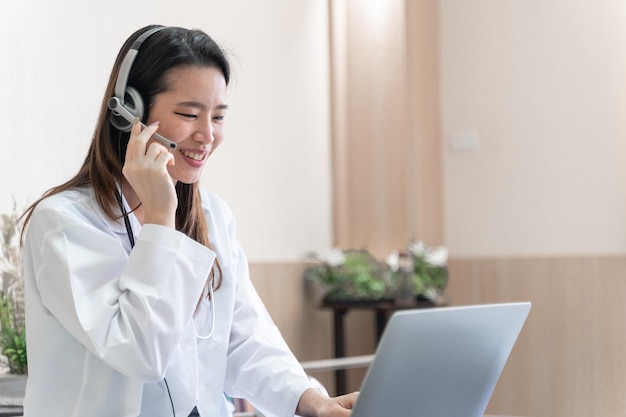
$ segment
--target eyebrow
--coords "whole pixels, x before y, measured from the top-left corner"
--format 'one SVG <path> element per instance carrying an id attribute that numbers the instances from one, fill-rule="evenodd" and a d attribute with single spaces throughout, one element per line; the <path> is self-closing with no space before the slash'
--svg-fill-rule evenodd
<path id="1" fill-rule="evenodd" d="M 187 107 L 189 107 L 201 109 L 205 109 L 208 107 L 204 104 L 199 102 L 191 101 L 187 101 L 183 102 L 177 103 L 177 105 Z M 217 106 L 218 111 L 219 110 L 224 110 L 228 109 L 228 105 L 226 104 L 222 104 Z"/>

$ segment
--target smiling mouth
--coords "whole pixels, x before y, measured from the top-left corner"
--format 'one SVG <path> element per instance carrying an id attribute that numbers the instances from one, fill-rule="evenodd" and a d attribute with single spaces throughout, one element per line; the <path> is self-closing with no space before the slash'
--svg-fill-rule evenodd
<path id="1" fill-rule="evenodd" d="M 205 158 L 206 154 L 204 153 L 197 153 L 189 151 L 181 150 L 180 152 L 186 157 L 192 159 L 196 161 L 201 161 Z"/>

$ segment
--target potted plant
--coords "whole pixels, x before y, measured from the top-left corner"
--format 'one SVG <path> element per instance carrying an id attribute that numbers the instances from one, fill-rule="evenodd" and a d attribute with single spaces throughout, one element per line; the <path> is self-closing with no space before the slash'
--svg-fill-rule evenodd
<path id="1" fill-rule="evenodd" d="M 26 342 L 24 312 L 24 290 L 23 265 L 19 241 L 21 230 L 20 220 L 15 203 L 11 215 L 4 214 L 0 216 L 2 221 L 1 231 L 0 284 L 0 347 L 1 359 L 8 368 L 10 373 L 17 374 L 27 374 Z"/>
<path id="2" fill-rule="evenodd" d="M 448 272 L 447 268 L 448 252 L 446 247 L 438 247 L 430 248 L 422 241 L 409 244 L 407 250 L 402 252 L 392 252 L 386 261 L 390 268 L 395 286 L 402 294 L 395 294 L 401 298 L 414 297 L 435 302 L 443 294 L 448 282 Z"/>
<path id="3" fill-rule="evenodd" d="M 393 287 L 387 278 L 384 265 L 380 263 L 366 250 L 343 250 L 334 248 L 322 254 L 310 253 L 308 258 L 314 262 L 304 270 L 304 278 L 318 283 L 326 289 L 325 301 L 378 301 L 393 298 Z"/>

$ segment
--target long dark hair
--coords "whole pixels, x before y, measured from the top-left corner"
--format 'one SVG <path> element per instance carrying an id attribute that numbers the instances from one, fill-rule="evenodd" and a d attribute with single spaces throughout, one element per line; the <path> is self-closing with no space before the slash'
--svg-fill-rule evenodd
<path id="1" fill-rule="evenodd" d="M 35 208 L 43 199 L 75 187 L 93 187 L 98 205 L 112 221 L 121 218 L 117 197 L 117 184 L 122 182 L 122 168 L 130 133 L 118 130 L 110 122 L 110 111 L 107 105 L 109 98 L 113 97 L 116 82 L 123 59 L 137 38 L 147 31 L 159 26 L 151 25 L 138 30 L 127 39 L 118 54 L 105 91 L 91 144 L 84 162 L 76 175 L 66 182 L 48 190 L 40 198 L 27 208 L 23 215 L 24 223 L 22 238 Z M 134 87 L 141 95 L 146 110 L 142 122 L 148 120 L 150 107 L 156 95 L 168 90 L 167 76 L 173 68 L 196 66 L 203 67 L 216 67 L 223 73 L 227 86 L 230 79 L 230 67 L 224 52 L 212 38 L 202 31 L 173 27 L 167 27 L 149 36 L 143 43 L 134 61 L 129 75 L 128 86 Z M 176 213 L 176 229 L 205 246 L 211 247 L 208 236 L 208 225 L 202 209 L 200 192 L 198 184 L 184 184 L 178 180 L 176 187 L 178 202 Z M 221 285 L 221 270 L 217 259 L 209 277 L 215 289 Z"/>

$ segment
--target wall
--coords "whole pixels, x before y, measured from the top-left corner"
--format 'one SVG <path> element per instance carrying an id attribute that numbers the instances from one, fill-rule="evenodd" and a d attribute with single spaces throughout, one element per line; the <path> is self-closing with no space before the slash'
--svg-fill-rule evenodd
<path id="1" fill-rule="evenodd" d="M 108 76 L 119 47 L 134 30 L 151 23 L 201 28 L 208 32 L 228 51 L 233 68 L 233 79 L 229 89 L 229 112 L 227 122 L 227 140 L 209 162 L 202 183 L 222 194 L 230 204 L 239 222 L 240 238 L 252 261 L 298 260 L 310 249 L 323 250 L 331 244 L 331 206 L 330 199 L 328 41 L 327 4 L 316 0 L 299 1 L 275 0 L 261 2 L 192 0 L 183 5 L 162 1 L 73 1 L 26 0 L 0 3 L 0 77 L 4 82 L 0 111 L 3 147 L 0 158 L 0 213 L 9 212 L 14 195 L 22 208 L 47 189 L 67 179 L 77 171 L 85 156 Z"/>
<path id="2" fill-rule="evenodd" d="M 626 371 L 623 359 L 626 342 L 622 320 L 626 301 L 624 286 L 626 238 L 624 150 L 626 145 L 626 34 L 624 2 L 609 1 L 509 0 L 440 0 L 441 113 L 443 138 L 444 214 L 445 241 L 451 252 L 449 297 L 454 305 L 527 300 L 534 302 L 531 314 L 494 393 L 488 411 L 495 414 L 555 417 L 622 416 L 626 407 L 622 394 L 626 388 Z"/>
<path id="3" fill-rule="evenodd" d="M 439 88 L 437 2 L 433 0 L 410 2 L 402 0 L 353 2 L 345 0 L 334 0 L 330 3 L 331 55 L 331 91 L 333 162 L 334 241 L 337 246 L 344 248 L 366 249 L 382 260 L 392 251 L 404 249 L 408 243 L 419 238 L 433 244 L 442 243 L 442 179 L 439 122 Z"/>
<path id="4" fill-rule="evenodd" d="M 622 161 L 626 150 L 626 24 L 626 9 L 623 2 L 604 0 L 591 3 L 584 0 L 563 1 L 553 0 L 472 0 L 468 1 L 442 0 L 440 4 L 442 125 L 445 137 L 444 170 L 445 216 L 445 240 L 453 257 L 495 256 L 537 256 L 624 253 L 626 249 L 626 169 Z M 462 151 L 452 149 L 452 140 L 462 139 L 466 133 L 478 133 L 478 148 Z"/>
<path id="5" fill-rule="evenodd" d="M 457 305 L 531 300 L 532 309 L 500 378 L 487 409 L 487 414 L 544 417 L 622 416 L 626 407 L 623 393 L 626 388 L 626 363 L 623 358 L 626 350 L 626 328 L 623 324 L 623 318 L 626 313 L 626 282 L 623 278 L 626 271 L 626 256 L 611 256 L 523 258 L 459 259 L 450 262 L 450 273 L 453 279 L 448 290 L 449 301 Z"/>
<path id="6" fill-rule="evenodd" d="M 390 236 L 379 228 L 392 228 L 406 220 L 407 197 L 388 199 L 402 177 L 389 174 L 406 161 L 393 153 L 399 144 L 423 166 L 437 160 L 443 152 L 442 217 L 420 197 L 412 215 L 432 220 L 432 237 L 419 227 L 417 237 L 434 242 L 439 225 L 443 230 L 443 242 L 451 250 L 449 299 L 452 305 L 529 300 L 535 306 L 493 396 L 487 412 L 510 415 L 555 416 L 622 415 L 625 405 L 621 395 L 626 387 L 626 371 L 620 362 L 626 341 L 621 321 L 626 294 L 623 289 L 626 218 L 623 157 L 626 143 L 626 82 L 626 43 L 624 2 L 480 0 L 462 1 L 440 0 L 434 10 L 428 1 L 405 2 L 406 22 L 397 19 L 398 2 L 389 2 L 376 25 L 365 25 L 368 7 L 381 4 L 374 1 L 347 8 L 345 36 L 337 36 L 346 63 L 334 75 L 349 82 L 339 84 L 339 110 L 348 122 L 334 125 L 340 144 L 351 143 L 347 158 L 336 165 L 336 184 L 350 193 L 337 212 L 356 214 L 335 228 L 341 242 L 360 243 L 365 232 L 376 231 L 373 247 Z M 409 106 L 414 133 L 439 117 L 439 129 L 430 129 L 425 136 L 440 148 L 414 147 L 405 141 L 406 126 L 399 116 L 385 118 L 394 105 L 376 81 L 392 92 L 402 91 L 390 79 L 431 100 L 431 106 Z M 431 61 L 419 61 L 433 44 L 437 48 L 439 72 L 430 80 L 439 87 L 434 98 L 428 89 L 418 90 L 410 81 L 434 66 Z M 416 193 L 430 190 L 431 203 L 437 208 L 437 169 L 415 172 Z M 356 333 L 368 328 L 368 321 L 354 319 L 349 325 Z M 352 354 L 371 345 L 365 333 L 356 342 Z M 435 20 L 439 36 L 424 36 Z M 401 93 L 392 96 L 401 104 L 407 98 Z M 372 140 L 372 132 L 384 142 L 384 147 Z M 408 38 L 398 41 L 397 33 L 405 31 Z M 358 388 L 359 378 L 352 380 L 352 389 Z M 381 129 L 381 118 L 390 124 Z M 371 40 L 386 39 L 381 45 Z M 347 4 L 336 0 L 334 6 Z"/>
<path id="7" fill-rule="evenodd" d="M 439 45 L 438 4 L 436 0 L 421 0 L 417 2 L 401 0 L 386 1 L 372 0 L 357 2 L 346 0 L 330 0 L 331 60 L 331 91 L 333 162 L 334 243 L 344 249 L 366 249 L 382 261 L 393 251 L 405 249 L 409 242 L 420 239 L 434 245 L 443 244 L 442 167 L 439 104 Z M 351 311 L 345 318 L 347 332 L 346 352 L 348 356 L 372 353 L 375 349 L 371 311 Z M 362 369 L 348 371 L 348 390 L 358 390 L 364 374 Z"/>

